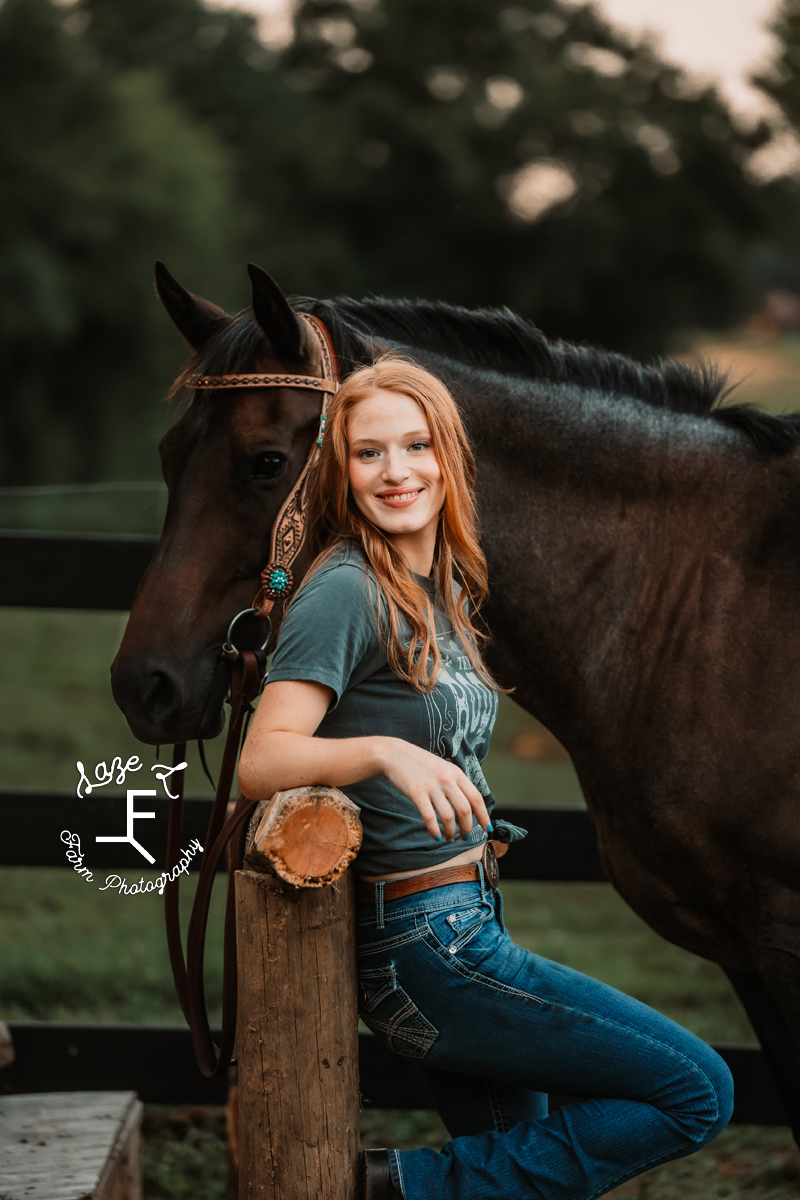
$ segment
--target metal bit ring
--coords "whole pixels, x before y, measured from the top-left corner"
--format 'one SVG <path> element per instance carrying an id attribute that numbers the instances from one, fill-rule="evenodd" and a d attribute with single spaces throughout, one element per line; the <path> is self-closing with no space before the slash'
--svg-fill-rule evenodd
<path id="1" fill-rule="evenodd" d="M 250 607 L 239 612 L 231 621 L 227 631 L 226 640 L 222 646 L 220 654 L 221 658 L 234 662 L 238 659 L 240 651 L 232 643 L 232 632 L 237 621 L 245 615 L 253 614 L 258 615 L 258 610 Z M 259 650 L 265 651 L 272 635 L 272 624 L 271 619 L 268 615 L 263 618 L 268 622 L 268 632 L 266 638 Z"/>

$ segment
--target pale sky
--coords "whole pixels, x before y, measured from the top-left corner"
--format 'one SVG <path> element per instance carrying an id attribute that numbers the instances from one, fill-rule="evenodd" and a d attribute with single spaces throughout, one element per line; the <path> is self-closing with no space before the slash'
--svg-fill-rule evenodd
<path id="1" fill-rule="evenodd" d="M 596 0 L 597 6 L 611 21 L 639 35 L 651 33 L 659 40 L 662 54 L 695 74 L 720 83 L 730 103 L 741 113 L 749 115 L 764 111 L 765 100 L 747 84 L 747 76 L 767 63 L 774 52 L 774 42 L 766 27 L 777 8 L 777 0 Z M 279 43 L 286 40 L 291 0 L 215 0 L 220 6 L 242 8 L 262 16 L 262 36 L 270 42 Z"/>
<path id="2" fill-rule="evenodd" d="M 597 6 L 613 23 L 628 28 L 640 36 L 649 32 L 656 35 L 663 55 L 695 74 L 719 82 L 729 101 L 738 110 L 747 114 L 764 111 L 764 97 L 747 83 L 748 76 L 768 63 L 775 53 L 776 44 L 767 27 L 779 6 L 776 0 L 600 0 Z"/>

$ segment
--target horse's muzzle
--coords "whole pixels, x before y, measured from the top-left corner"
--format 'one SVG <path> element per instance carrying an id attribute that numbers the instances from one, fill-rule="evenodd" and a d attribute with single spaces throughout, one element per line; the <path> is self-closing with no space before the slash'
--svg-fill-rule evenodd
<path id="1" fill-rule="evenodd" d="M 191 676 L 183 674 L 177 666 L 162 659 L 139 659 L 134 662 L 121 660 L 119 654 L 110 668 L 113 698 L 124 714 L 135 737 L 148 744 L 175 744 L 198 739 L 208 739 L 218 736 L 224 724 L 224 701 L 229 685 L 229 668 L 216 656 L 194 664 Z"/>

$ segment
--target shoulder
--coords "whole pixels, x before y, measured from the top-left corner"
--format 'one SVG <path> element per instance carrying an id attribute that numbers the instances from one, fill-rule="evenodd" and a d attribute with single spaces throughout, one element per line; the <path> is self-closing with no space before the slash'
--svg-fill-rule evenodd
<path id="1" fill-rule="evenodd" d="M 363 560 L 355 547 L 340 547 L 318 565 L 304 581 L 290 604 L 280 630 L 269 676 L 270 681 L 290 679 L 314 680 L 332 688 L 337 699 L 360 671 L 368 673 L 381 664 L 382 651 L 377 616 L 375 588 L 370 589 L 371 577 Z"/>
<path id="2" fill-rule="evenodd" d="M 378 596 L 377 586 L 366 562 L 358 547 L 352 542 L 341 544 L 317 566 L 301 584 L 289 607 L 289 612 L 297 606 L 304 607 L 317 603 L 356 604 L 359 608 L 367 601 L 374 607 Z"/>

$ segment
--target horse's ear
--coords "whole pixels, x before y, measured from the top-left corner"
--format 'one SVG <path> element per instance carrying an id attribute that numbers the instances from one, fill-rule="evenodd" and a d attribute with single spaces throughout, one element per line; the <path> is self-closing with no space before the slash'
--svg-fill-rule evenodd
<path id="1" fill-rule="evenodd" d="M 161 261 L 157 261 L 155 269 L 155 287 L 158 296 L 185 343 L 195 352 L 231 320 L 230 316 L 221 308 L 209 301 L 190 293 L 175 280 Z"/>
<path id="2" fill-rule="evenodd" d="M 302 330 L 300 321 L 279 287 L 266 271 L 254 263 L 248 263 L 248 271 L 252 285 L 252 308 L 257 323 L 278 354 L 296 360 L 302 356 Z"/>

